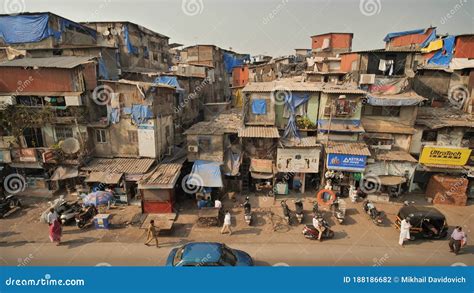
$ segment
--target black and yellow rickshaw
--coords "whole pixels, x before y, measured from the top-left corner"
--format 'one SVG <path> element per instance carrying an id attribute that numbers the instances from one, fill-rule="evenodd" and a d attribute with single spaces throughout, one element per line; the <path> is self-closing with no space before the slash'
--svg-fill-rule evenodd
<path id="1" fill-rule="evenodd" d="M 400 229 L 400 222 L 405 218 L 409 217 L 409 221 L 412 226 L 410 230 L 410 234 L 411 238 L 425 238 L 434 239 L 445 238 L 448 233 L 448 225 L 445 216 L 441 212 L 434 208 L 425 207 L 407 206 L 403 206 L 400 210 L 397 216 L 395 223 L 397 229 Z"/>

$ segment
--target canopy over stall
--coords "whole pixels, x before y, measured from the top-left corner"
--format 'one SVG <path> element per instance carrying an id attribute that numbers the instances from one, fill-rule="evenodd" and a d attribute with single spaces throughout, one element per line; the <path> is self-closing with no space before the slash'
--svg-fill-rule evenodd
<path id="1" fill-rule="evenodd" d="M 197 160 L 194 164 L 186 182 L 187 184 L 192 185 L 204 187 L 223 187 L 223 184 L 221 174 L 220 166 L 218 163 L 209 161 Z"/>

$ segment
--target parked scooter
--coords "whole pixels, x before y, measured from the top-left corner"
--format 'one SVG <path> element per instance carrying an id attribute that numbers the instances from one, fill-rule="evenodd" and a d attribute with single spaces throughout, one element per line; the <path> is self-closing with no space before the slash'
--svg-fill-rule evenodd
<path id="1" fill-rule="evenodd" d="M 5 197 L 0 200 L 0 217 L 2 218 L 9 212 L 17 207 L 20 208 L 22 205 L 21 200 L 16 197 L 16 196 L 11 194 Z"/>
<path id="2" fill-rule="evenodd" d="M 369 215 L 372 220 L 374 224 L 379 225 L 383 224 L 383 221 L 384 215 L 382 211 L 378 211 L 374 204 L 368 200 L 365 200 L 363 204 L 364 211 Z"/>
<path id="3" fill-rule="evenodd" d="M 71 221 L 82 211 L 82 207 L 76 202 L 75 202 L 71 204 L 67 202 L 63 202 L 62 204 L 55 208 L 56 213 L 58 214 L 62 224 L 66 224 Z"/>
<path id="4" fill-rule="evenodd" d="M 95 206 L 91 205 L 91 206 L 85 208 L 82 212 L 77 215 L 76 216 L 76 223 L 77 227 L 81 229 L 85 227 L 98 213 L 97 209 Z"/>
<path id="5" fill-rule="evenodd" d="M 295 211 L 296 217 L 299 223 L 301 224 L 303 220 L 304 216 L 303 209 L 303 203 L 301 199 L 298 199 L 294 201 L 295 205 Z"/>
<path id="6" fill-rule="evenodd" d="M 250 226 L 252 221 L 252 218 L 251 205 L 249 201 L 249 197 L 247 196 L 245 201 L 243 205 L 244 209 L 244 218 L 246 223 Z"/>
<path id="7" fill-rule="evenodd" d="M 320 222 L 325 229 L 324 228 L 323 234 L 321 239 L 331 239 L 333 238 L 335 234 L 333 230 L 331 230 L 329 225 L 325 219 L 323 217 L 321 213 L 318 213 L 317 216 L 318 221 Z M 319 231 L 312 225 L 305 225 L 302 232 L 303 234 L 307 239 L 316 240 L 319 238 Z"/>
<path id="8" fill-rule="evenodd" d="M 288 225 L 291 225 L 291 212 L 286 202 L 286 200 L 282 200 L 281 203 L 280 202 L 283 212 L 283 214 Z"/>
<path id="9" fill-rule="evenodd" d="M 339 224 L 341 224 L 343 223 L 345 219 L 346 209 L 346 204 L 344 200 L 339 198 L 338 198 L 332 203 L 331 207 L 334 217 L 335 217 Z"/>

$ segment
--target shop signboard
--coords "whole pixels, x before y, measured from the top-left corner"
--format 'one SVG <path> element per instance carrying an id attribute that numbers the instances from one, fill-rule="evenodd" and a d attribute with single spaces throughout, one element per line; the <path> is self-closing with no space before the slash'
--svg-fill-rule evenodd
<path id="1" fill-rule="evenodd" d="M 329 170 L 333 170 L 350 171 L 355 172 L 364 171 L 366 164 L 367 156 L 361 155 L 339 154 L 327 154 L 327 167 Z"/>
<path id="2" fill-rule="evenodd" d="M 466 165 L 471 153 L 471 149 L 467 148 L 446 147 L 430 146 L 424 146 L 420 157 L 419 162 L 424 164 L 443 165 L 462 166 Z"/>

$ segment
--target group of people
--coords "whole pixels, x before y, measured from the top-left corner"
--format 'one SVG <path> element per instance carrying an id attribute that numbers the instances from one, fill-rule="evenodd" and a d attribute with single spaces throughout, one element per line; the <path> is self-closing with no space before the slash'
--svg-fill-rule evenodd
<path id="1" fill-rule="evenodd" d="M 467 243 L 467 235 L 463 230 L 461 226 L 456 226 L 452 233 L 450 237 L 449 245 L 450 251 L 457 255 L 460 251 L 462 247 L 464 247 Z M 410 218 L 407 217 L 401 221 L 400 226 L 400 230 L 399 243 L 403 248 L 405 240 L 410 240 L 410 229 L 412 226 L 410 222 Z M 428 229 L 432 230 L 433 234 L 437 232 L 434 227 L 428 226 Z"/>

